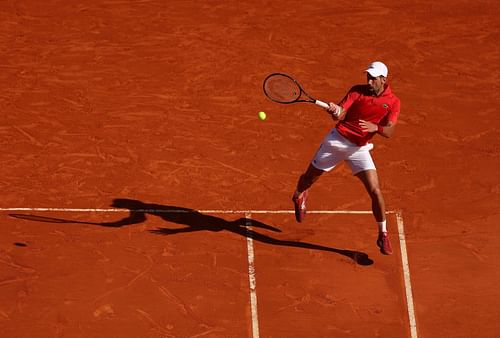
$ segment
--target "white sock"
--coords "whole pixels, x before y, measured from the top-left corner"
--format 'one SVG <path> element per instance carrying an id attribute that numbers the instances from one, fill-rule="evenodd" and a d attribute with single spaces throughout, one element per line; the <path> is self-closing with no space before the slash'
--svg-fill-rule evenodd
<path id="1" fill-rule="evenodd" d="M 386 220 L 385 220 L 381 222 L 377 222 L 379 228 L 379 232 L 387 232 L 386 224 Z"/>

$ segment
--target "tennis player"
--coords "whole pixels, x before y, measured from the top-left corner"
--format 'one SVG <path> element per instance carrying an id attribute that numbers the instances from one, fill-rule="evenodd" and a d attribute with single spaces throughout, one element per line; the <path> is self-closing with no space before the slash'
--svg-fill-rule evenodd
<path id="1" fill-rule="evenodd" d="M 292 199 L 294 203 L 296 220 L 302 222 L 306 213 L 306 200 L 308 196 L 308 190 L 319 178 L 324 172 L 329 172 L 340 163 L 344 161 L 349 165 L 353 175 L 359 178 L 364 185 L 371 198 L 373 215 L 378 225 L 379 234 L 376 243 L 382 254 L 390 255 L 393 251 L 388 237 L 385 213 L 385 202 L 379 185 L 379 181 L 375 165 L 370 153 L 373 148 L 373 144 L 369 142 L 375 134 L 388 138 L 393 135 L 400 110 L 400 100 L 392 91 L 387 81 L 388 69 L 384 63 L 377 61 L 370 64 L 365 71 L 367 80 L 366 84 L 353 86 L 338 104 L 331 102 L 326 110 L 337 123 L 335 127 L 327 134 L 307 169 L 300 177 Z"/>

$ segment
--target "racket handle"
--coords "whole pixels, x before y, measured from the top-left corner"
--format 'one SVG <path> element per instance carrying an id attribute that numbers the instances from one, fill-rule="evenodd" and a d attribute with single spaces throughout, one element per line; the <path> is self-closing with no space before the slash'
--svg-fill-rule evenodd
<path id="1" fill-rule="evenodd" d="M 322 101 L 318 100 L 317 99 L 314 103 L 317 105 L 322 107 L 326 109 L 329 108 L 329 104 L 326 103 Z"/>

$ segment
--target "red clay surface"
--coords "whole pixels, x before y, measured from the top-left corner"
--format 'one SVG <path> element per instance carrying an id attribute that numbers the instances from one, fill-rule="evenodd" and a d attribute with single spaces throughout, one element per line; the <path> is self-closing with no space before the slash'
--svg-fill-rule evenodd
<path id="1" fill-rule="evenodd" d="M 252 337 L 246 239 L 239 215 L 221 214 L 175 219 L 150 215 L 110 226 L 128 213 L 44 213 L 7 211 L 10 207 L 107 208 L 119 197 L 162 207 L 231 210 L 291 210 L 290 197 L 296 182 L 332 122 L 320 108 L 307 105 L 283 106 L 267 101 L 261 91 L 262 79 L 269 73 L 279 71 L 294 74 L 315 97 L 338 102 L 351 85 L 364 82 L 363 70 L 371 60 L 384 60 L 389 66 L 389 81 L 403 102 L 399 125 L 392 139 L 375 138 L 374 154 L 389 210 L 403 210 L 419 337 L 496 337 L 500 331 L 500 273 L 498 256 L 500 211 L 498 92 L 500 43 L 499 8 L 494 1 L 353 2 L 349 1 L 209 1 L 80 1 L 1 1 L 0 6 L 0 101 L 2 109 L 0 128 L 0 187 L 2 192 L 0 228 L 0 332 L 7 337 Z M 381 256 L 374 245 L 376 227 L 368 215 L 314 215 L 298 225 L 291 215 L 252 215 L 254 230 L 275 240 L 254 238 L 259 318 L 261 337 L 410 337 L 394 215 L 387 217 L 396 253 L 389 257 Z M 343 166 L 323 178 L 311 191 L 309 208 L 319 210 L 369 210 L 370 200 L 359 184 Z M 282 240 L 366 253 L 374 263 L 363 267 L 339 252 L 283 244 Z M 12 213 L 37 215 L 31 219 L 11 217 Z M 265 123 L 256 118 L 259 110 L 268 112 Z M 167 230 L 187 226 L 190 231 L 174 232 Z M 68 223 L 42 217 L 73 221 Z"/>

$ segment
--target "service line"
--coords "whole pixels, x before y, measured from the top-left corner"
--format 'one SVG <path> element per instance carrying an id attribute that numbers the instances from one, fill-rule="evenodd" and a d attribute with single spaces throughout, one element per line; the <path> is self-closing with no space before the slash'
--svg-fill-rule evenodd
<path id="1" fill-rule="evenodd" d="M 248 269 L 249 280 L 250 298 L 251 309 L 252 327 L 252 338 L 259 338 L 259 327 L 258 318 L 257 301 L 256 282 L 254 249 L 253 243 L 252 230 L 251 213 L 245 213 L 245 223 L 247 234 L 247 247 Z"/>
<path id="2" fill-rule="evenodd" d="M 294 210 L 215 210 L 203 210 L 166 208 L 164 209 L 137 209 L 115 208 L 63 208 L 41 207 L 33 207 L 29 208 L 25 207 L 13 207 L 9 208 L 0 208 L 0 211 L 25 211 L 48 212 L 94 212 L 98 213 L 115 212 L 117 213 L 122 212 L 127 212 L 131 211 L 133 212 L 156 213 L 187 213 L 192 212 L 220 214 L 293 214 Z M 371 214 L 373 211 L 363 210 L 308 210 L 307 214 Z M 388 210 L 386 214 L 398 214 L 398 211 L 394 211 Z"/>

